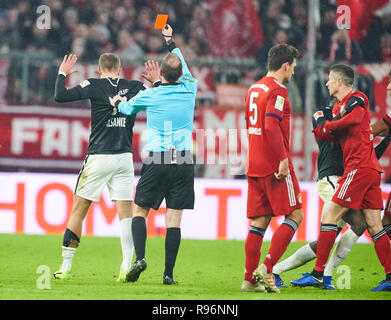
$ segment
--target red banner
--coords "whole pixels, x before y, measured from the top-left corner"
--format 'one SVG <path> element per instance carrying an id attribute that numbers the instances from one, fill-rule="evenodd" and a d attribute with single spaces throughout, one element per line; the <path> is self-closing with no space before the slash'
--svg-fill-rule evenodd
<path id="1" fill-rule="evenodd" d="M 16 169 L 20 168 L 50 170 L 77 172 L 80 168 L 87 151 L 90 132 L 90 109 L 61 108 L 33 106 L 0 107 L 0 143 L 2 147 L 0 155 L 0 168 Z M 140 114 L 134 128 L 133 145 L 135 163 L 141 162 L 140 154 L 142 134 L 146 127 L 145 119 Z"/>

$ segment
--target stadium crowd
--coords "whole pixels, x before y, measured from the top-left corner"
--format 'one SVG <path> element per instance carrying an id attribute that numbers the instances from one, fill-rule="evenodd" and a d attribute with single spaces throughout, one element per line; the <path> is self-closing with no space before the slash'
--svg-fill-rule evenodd
<path id="1" fill-rule="evenodd" d="M 250 19 L 259 19 L 261 28 L 248 36 L 254 38 L 261 33 L 261 39 L 254 55 L 259 63 L 265 64 L 265 54 L 271 46 L 277 43 L 288 43 L 296 46 L 301 52 L 305 52 L 307 30 L 308 4 L 306 0 L 245 0 L 237 2 L 233 1 L 204 0 L 70 0 L 2 0 L 0 6 L 0 52 L 4 53 L 14 49 L 20 49 L 30 52 L 40 52 L 45 51 L 54 52 L 58 58 L 71 51 L 79 55 L 79 61 L 95 61 L 102 52 L 115 51 L 125 56 L 132 56 L 137 59 L 143 59 L 144 55 L 159 55 L 163 53 L 162 38 L 153 30 L 156 14 L 161 13 L 168 14 L 170 23 L 176 31 L 176 40 L 186 56 L 190 59 L 202 56 L 214 55 L 213 45 L 225 45 L 208 42 L 208 34 L 213 31 L 209 27 L 212 21 L 222 22 L 217 12 L 231 11 L 239 20 L 240 9 L 253 8 L 257 10 L 258 16 Z M 384 9 L 375 13 L 376 9 L 388 1 L 378 0 L 369 2 L 376 8 L 366 14 L 371 17 L 361 29 L 366 32 L 359 36 L 336 28 L 336 5 L 341 1 L 321 0 L 321 17 L 318 35 L 317 58 L 331 61 L 348 61 L 353 64 L 364 62 L 378 62 L 391 60 L 391 10 Z M 39 29 L 36 25 L 37 14 L 36 9 L 40 4 L 45 4 L 51 9 L 51 29 Z M 360 18 L 356 12 L 352 12 L 352 20 Z M 247 3 L 250 7 L 242 7 L 237 3 Z M 237 29 L 237 33 L 248 30 Z M 257 21 L 251 21 L 255 26 Z"/>
<path id="2" fill-rule="evenodd" d="M 210 64 L 210 57 L 254 58 L 257 68 L 239 65 L 233 68 L 214 63 L 210 65 L 214 70 L 214 83 L 225 82 L 246 85 L 263 76 L 266 69 L 267 52 L 275 44 L 289 43 L 298 48 L 301 54 L 299 61 L 306 58 L 308 13 L 308 0 L 224 0 L 23 0 L 1 0 L 0 5 L 0 56 L 8 53 L 23 52 L 23 57 L 11 54 L 4 100 L 9 104 L 16 105 L 29 103 L 45 105 L 54 103 L 52 98 L 57 67 L 56 61 L 71 52 L 76 54 L 80 63 L 95 63 L 101 53 L 113 51 L 120 54 L 124 64 L 141 65 L 147 58 L 161 59 L 165 51 L 163 40 L 154 27 L 156 14 L 166 14 L 175 31 L 175 41 L 189 62 L 193 63 L 204 57 Z M 385 5 L 390 0 L 320 0 L 320 13 L 317 37 L 317 59 L 329 65 L 340 61 L 355 65 L 362 63 L 391 61 L 391 4 Z M 305 89 L 305 70 L 299 67 L 290 89 L 293 113 L 300 113 L 304 111 L 303 97 Z M 338 5 L 353 3 L 351 17 L 352 30 L 339 30 L 336 25 Z M 37 8 L 43 4 L 50 8 L 50 29 L 42 29 L 37 27 Z M 208 100 L 197 98 L 197 104 L 216 105 L 215 99 Z M 32 54 L 27 65 L 24 59 L 25 53 Z M 329 97 L 323 97 L 319 103 L 323 103 Z"/>

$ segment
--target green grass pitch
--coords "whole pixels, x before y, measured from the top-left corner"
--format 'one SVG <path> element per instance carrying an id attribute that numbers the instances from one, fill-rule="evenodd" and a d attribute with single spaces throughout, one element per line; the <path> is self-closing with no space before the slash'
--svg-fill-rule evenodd
<path id="1" fill-rule="evenodd" d="M 151 238 L 147 240 L 146 255 L 148 266 L 136 283 L 120 283 L 116 282 L 122 257 L 119 238 L 105 237 L 83 237 L 73 260 L 71 281 L 55 280 L 50 274 L 50 289 L 37 289 L 37 279 L 42 275 L 36 272 L 40 265 L 49 266 L 51 273 L 57 270 L 62 261 L 61 252 L 62 236 L 46 235 L 0 234 L 1 253 L 0 274 L 0 300 L 79 300 L 240 300 L 391 300 L 391 292 L 369 292 L 384 278 L 384 271 L 377 258 L 372 244 L 356 244 L 347 258 L 343 263 L 345 271 L 350 270 L 351 288 L 328 291 L 315 288 L 305 288 L 289 287 L 281 290 L 281 294 L 261 293 L 241 293 L 240 289 L 244 271 L 244 241 L 215 240 L 215 241 L 182 239 L 174 275 L 179 284 L 175 286 L 166 286 L 162 284 L 162 275 L 164 267 L 164 238 Z M 314 264 L 314 260 L 301 268 L 287 272 L 282 277 L 286 284 L 299 277 L 301 272 L 310 272 Z M 283 258 L 291 254 L 304 243 L 297 242 L 290 244 Z M 271 243 L 265 242 L 262 248 L 262 261 Z M 337 280 L 342 274 L 335 273 L 333 277 Z"/>

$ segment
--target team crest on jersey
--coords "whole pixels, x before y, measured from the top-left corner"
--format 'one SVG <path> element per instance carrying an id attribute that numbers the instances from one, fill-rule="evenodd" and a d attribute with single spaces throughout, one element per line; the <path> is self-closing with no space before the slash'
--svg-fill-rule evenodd
<path id="1" fill-rule="evenodd" d="M 80 86 L 83 88 L 91 84 L 90 83 L 88 80 L 84 80 L 84 81 L 80 83 Z"/>
<path id="2" fill-rule="evenodd" d="M 314 119 L 317 120 L 321 117 L 324 117 L 323 111 L 317 111 L 314 115 Z"/>
<path id="3" fill-rule="evenodd" d="M 281 111 L 283 110 L 283 106 L 284 104 L 285 98 L 279 95 L 278 95 L 276 100 L 275 107 L 277 110 Z"/>

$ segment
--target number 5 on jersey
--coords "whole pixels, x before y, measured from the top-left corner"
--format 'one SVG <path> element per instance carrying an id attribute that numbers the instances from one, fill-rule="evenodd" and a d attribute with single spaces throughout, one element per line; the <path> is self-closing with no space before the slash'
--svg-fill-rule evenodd
<path id="1" fill-rule="evenodd" d="M 260 92 L 251 92 L 250 96 L 249 111 L 250 113 L 253 112 L 253 116 L 252 114 L 249 118 L 251 125 L 256 125 L 257 121 L 258 114 L 257 113 L 257 106 L 255 102 L 253 100 L 258 97 L 259 93 Z"/>

